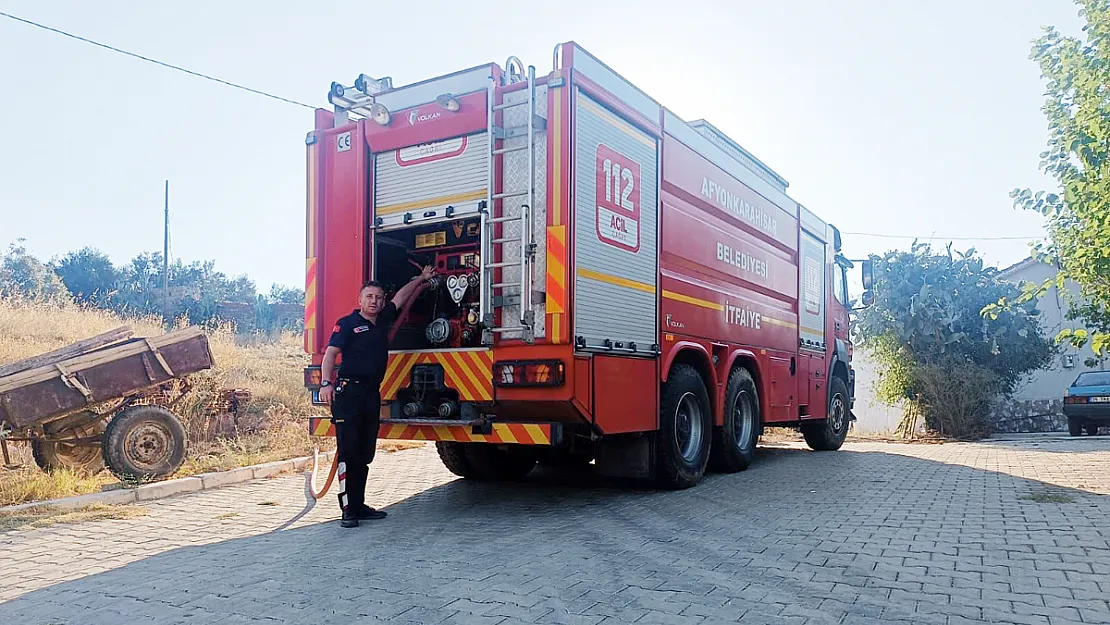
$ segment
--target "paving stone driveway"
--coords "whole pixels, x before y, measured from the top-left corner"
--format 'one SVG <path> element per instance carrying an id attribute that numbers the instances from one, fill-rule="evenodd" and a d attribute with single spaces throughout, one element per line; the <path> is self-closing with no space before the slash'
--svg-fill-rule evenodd
<path id="1" fill-rule="evenodd" d="M 565 623 L 569 624 L 822 623 L 1110 623 L 1110 438 L 1037 438 L 975 444 L 907 445 L 852 443 L 837 453 L 812 453 L 793 443 L 764 447 L 749 472 L 711 477 L 698 488 L 679 492 L 656 492 L 566 475 L 541 475 L 523 485 L 473 484 L 451 479 L 430 448 L 380 455 L 372 470 L 370 503 L 386 507 L 391 517 L 350 531 L 338 527 L 334 497 L 307 508 L 304 476 L 289 476 L 146 504 L 149 516 L 0 534 L 0 623 L 20 625 L 322 623 Z"/>

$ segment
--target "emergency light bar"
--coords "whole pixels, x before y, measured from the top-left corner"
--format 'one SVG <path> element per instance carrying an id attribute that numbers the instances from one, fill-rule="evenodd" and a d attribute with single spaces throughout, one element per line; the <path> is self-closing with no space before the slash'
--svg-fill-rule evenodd
<path id="1" fill-rule="evenodd" d="M 391 117 L 389 110 L 383 105 L 375 101 L 375 95 L 390 91 L 393 87 L 391 77 L 376 79 L 361 73 L 356 79 L 352 87 L 346 87 L 337 82 L 332 82 L 328 95 L 328 100 L 335 108 L 336 120 L 334 125 L 339 126 L 347 123 L 349 113 L 354 113 L 362 117 L 370 119 L 379 125 L 386 126 L 390 123 Z"/>
<path id="2" fill-rule="evenodd" d="M 360 74 L 354 83 L 354 88 L 367 96 L 372 96 L 387 91 L 392 90 L 393 87 L 391 77 L 384 77 L 381 79 L 375 79 L 364 74 Z"/>

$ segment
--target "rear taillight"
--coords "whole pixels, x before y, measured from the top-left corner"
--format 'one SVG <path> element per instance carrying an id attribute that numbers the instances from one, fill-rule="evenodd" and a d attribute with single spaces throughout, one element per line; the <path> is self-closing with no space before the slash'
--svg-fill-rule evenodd
<path id="1" fill-rule="evenodd" d="M 561 386 L 565 380 L 565 364 L 560 361 L 554 360 L 550 361 L 531 361 L 499 362 L 494 365 L 494 385 L 505 387 L 548 387 Z"/>
<path id="2" fill-rule="evenodd" d="M 1084 396 L 1067 396 L 1063 399 L 1065 404 L 1084 404 L 1088 403 L 1088 398 Z"/>

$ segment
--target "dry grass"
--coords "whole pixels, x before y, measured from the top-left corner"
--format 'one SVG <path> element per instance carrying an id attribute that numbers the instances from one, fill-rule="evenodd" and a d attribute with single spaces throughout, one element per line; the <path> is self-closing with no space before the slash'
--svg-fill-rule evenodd
<path id="1" fill-rule="evenodd" d="M 137 506 L 112 506 L 104 504 L 94 504 L 75 510 L 62 510 L 48 506 L 41 506 L 13 512 L 9 511 L 0 511 L 0 531 L 7 531 L 48 527 L 55 524 L 76 523 L 95 520 L 135 518 L 149 514 L 149 509 Z"/>
<path id="2" fill-rule="evenodd" d="M 409 449 L 414 449 L 424 447 L 431 444 L 425 441 L 403 440 L 379 440 L 377 447 L 378 452 L 392 453 Z"/>
<path id="3" fill-rule="evenodd" d="M 275 341 L 237 337 L 229 325 L 212 329 L 208 334 L 209 342 L 216 364 L 215 368 L 195 376 L 198 387 L 249 388 L 254 398 L 247 411 L 260 413 L 276 407 L 295 416 L 313 414 L 314 410 L 304 389 L 302 368 L 309 363 L 308 355 L 304 353 L 300 336 L 286 331 Z M 44 353 L 127 324 L 133 328 L 136 336 L 155 336 L 165 332 L 156 318 L 123 318 L 110 312 L 67 304 L 34 303 L 0 297 L 0 364 Z M 200 412 L 207 397 L 201 392 L 186 399 L 181 410 L 187 420 Z"/>
<path id="4" fill-rule="evenodd" d="M 179 476 L 226 470 L 258 464 L 312 455 L 314 446 L 318 444 L 313 438 L 307 435 L 307 426 L 303 421 L 295 422 L 290 421 L 268 429 L 261 433 L 247 435 L 234 439 L 219 439 L 208 442 L 199 442 L 192 445 L 185 463 L 179 472 Z"/>
<path id="5" fill-rule="evenodd" d="M 51 474 L 44 473 L 35 466 L 30 458 L 30 454 L 26 452 L 27 461 L 19 460 L 25 465 L 20 469 L 0 472 L 0 506 L 12 505 L 55 498 L 99 492 L 106 486 L 119 482 L 109 472 L 103 472 L 94 476 L 68 470 L 58 471 Z"/>

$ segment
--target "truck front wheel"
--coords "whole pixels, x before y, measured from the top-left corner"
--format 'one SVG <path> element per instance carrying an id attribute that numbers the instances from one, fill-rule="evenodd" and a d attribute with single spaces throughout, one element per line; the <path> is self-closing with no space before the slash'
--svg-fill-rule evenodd
<path id="1" fill-rule="evenodd" d="M 709 399 L 704 383 L 696 369 L 688 365 L 680 364 L 674 367 L 663 387 L 659 430 L 656 447 L 656 473 L 658 482 L 664 487 L 678 489 L 691 487 L 698 483 L 703 476 L 708 462 L 713 424 Z"/>
<path id="2" fill-rule="evenodd" d="M 849 403 L 849 395 L 847 385 L 841 377 L 835 376 L 830 379 L 828 405 L 826 419 L 815 423 L 804 423 L 801 427 L 803 435 L 809 447 L 816 451 L 831 451 L 839 449 L 845 441 L 850 426 Z"/>
<path id="3" fill-rule="evenodd" d="M 758 391 L 751 373 L 745 368 L 735 368 L 730 375 L 726 391 L 726 401 L 723 427 L 715 429 L 710 459 L 711 466 L 715 471 L 731 473 L 746 470 L 754 458 L 758 437 L 760 415 Z"/>

